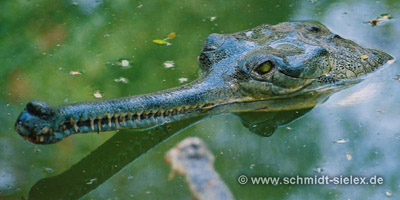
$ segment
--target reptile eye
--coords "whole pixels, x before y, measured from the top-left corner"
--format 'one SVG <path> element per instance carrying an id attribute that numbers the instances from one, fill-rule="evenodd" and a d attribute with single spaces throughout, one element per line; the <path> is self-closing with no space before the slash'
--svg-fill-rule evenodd
<path id="1" fill-rule="evenodd" d="M 260 75 L 264 75 L 270 71 L 271 71 L 271 70 L 273 66 L 273 64 L 269 61 L 267 61 L 261 64 L 255 69 L 256 73 L 258 73 Z"/>

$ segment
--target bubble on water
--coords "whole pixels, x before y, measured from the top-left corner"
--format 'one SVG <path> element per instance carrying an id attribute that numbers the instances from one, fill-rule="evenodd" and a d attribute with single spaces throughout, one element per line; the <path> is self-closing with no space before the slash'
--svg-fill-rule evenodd
<path id="1" fill-rule="evenodd" d="M 121 61 L 121 66 L 124 67 L 128 67 L 130 63 L 129 62 L 129 61 L 124 59 L 124 60 Z"/>
<path id="2" fill-rule="evenodd" d="M 101 91 L 98 90 L 94 92 L 93 95 L 95 98 L 103 98 L 103 94 L 102 96 Z"/>
<path id="3" fill-rule="evenodd" d="M 175 65 L 176 64 L 172 61 L 165 61 L 164 63 L 164 67 L 168 69 L 169 68 L 173 68 Z"/>
<path id="4" fill-rule="evenodd" d="M 183 83 L 188 81 L 188 78 L 183 77 L 178 79 L 180 83 Z"/>
<path id="5" fill-rule="evenodd" d="M 346 154 L 347 161 L 348 159 L 349 161 L 352 160 L 352 156 L 348 151 Z"/>
<path id="6" fill-rule="evenodd" d="M 124 77 L 121 77 L 117 79 L 114 79 L 115 82 L 119 83 L 119 82 L 127 84 L 128 83 L 128 79 Z"/>

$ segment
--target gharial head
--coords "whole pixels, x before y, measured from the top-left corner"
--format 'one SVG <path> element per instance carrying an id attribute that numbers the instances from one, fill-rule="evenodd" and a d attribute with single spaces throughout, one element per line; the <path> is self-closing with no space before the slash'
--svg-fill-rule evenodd
<path id="1" fill-rule="evenodd" d="M 278 96 L 319 89 L 352 81 L 359 80 L 361 76 L 378 68 L 393 59 L 390 55 L 377 50 L 364 48 L 355 43 L 329 31 L 326 27 L 317 22 L 286 22 L 275 25 L 262 25 L 249 30 L 232 34 L 213 34 L 208 37 L 204 45 L 203 50 L 199 58 L 201 68 L 208 74 L 216 74 L 220 76 L 226 76 L 236 84 L 239 90 L 254 98 L 269 98 Z"/>
<path id="2" fill-rule="evenodd" d="M 133 128 L 147 128 L 199 115 L 214 114 L 225 112 L 239 112 L 250 111 L 258 108 L 260 102 L 268 104 L 269 110 L 273 110 L 270 105 L 275 102 L 275 111 L 295 109 L 300 107 L 305 108 L 303 99 L 296 101 L 297 96 L 310 93 L 317 94 L 349 83 L 353 84 L 359 81 L 361 76 L 378 68 L 394 58 L 381 51 L 361 47 L 355 43 L 330 32 L 327 28 L 317 22 L 285 22 L 275 25 L 262 25 L 249 30 L 232 34 L 211 34 L 207 39 L 199 57 L 200 67 L 203 71 L 202 75 L 198 80 L 183 86 L 155 93 L 102 101 L 71 104 L 55 107 L 51 107 L 46 103 L 38 101 L 29 102 L 18 118 L 14 128 L 20 135 L 34 143 L 47 144 L 56 142 L 70 135 L 77 133 L 97 132 Z M 287 100 L 285 105 L 281 99 Z"/>

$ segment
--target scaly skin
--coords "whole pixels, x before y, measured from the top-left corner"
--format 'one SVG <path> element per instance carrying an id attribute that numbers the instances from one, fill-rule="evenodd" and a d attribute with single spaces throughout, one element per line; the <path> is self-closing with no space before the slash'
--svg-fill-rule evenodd
<path id="1" fill-rule="evenodd" d="M 249 30 L 232 34 L 211 34 L 207 39 L 199 57 L 200 67 L 203 72 L 199 79 L 187 85 L 150 94 L 93 102 L 87 102 L 51 107 L 45 102 L 35 101 L 28 103 L 17 120 L 15 128 L 19 134 L 33 143 L 44 144 L 54 143 L 72 134 L 79 133 L 99 132 L 123 129 L 141 129 L 157 126 L 174 121 L 201 115 L 206 115 L 233 112 L 284 110 L 312 107 L 320 100 L 337 90 L 361 81 L 360 76 L 373 71 L 394 58 L 381 51 L 364 48 L 351 41 L 332 33 L 324 26 L 316 22 L 285 22 L 273 26 L 269 25 L 262 25 Z"/>

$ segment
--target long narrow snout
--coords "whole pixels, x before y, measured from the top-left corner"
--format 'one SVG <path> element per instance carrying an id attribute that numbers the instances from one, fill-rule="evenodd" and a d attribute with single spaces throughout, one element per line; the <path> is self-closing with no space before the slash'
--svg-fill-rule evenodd
<path id="1" fill-rule="evenodd" d="M 36 101 L 28 103 L 26 107 L 19 116 L 15 125 L 15 129 L 21 136 L 34 143 L 41 144 L 48 144 L 57 142 L 70 135 L 80 133 L 100 132 L 127 129 L 143 129 L 161 125 L 167 123 L 186 118 L 205 114 L 213 108 L 224 102 L 230 97 L 227 92 L 228 89 L 221 85 L 217 86 L 207 81 L 201 80 L 183 86 L 151 94 L 94 102 L 89 102 L 72 104 L 55 107 L 50 107 L 47 103 Z"/>

